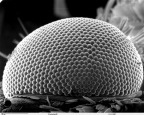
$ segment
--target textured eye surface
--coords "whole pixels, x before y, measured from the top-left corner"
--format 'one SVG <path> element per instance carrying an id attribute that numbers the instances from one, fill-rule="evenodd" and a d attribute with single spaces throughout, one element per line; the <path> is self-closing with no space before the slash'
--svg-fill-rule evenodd
<path id="1" fill-rule="evenodd" d="M 143 69 L 141 60 L 139 54 L 134 46 L 126 37 L 120 30 L 110 24 L 96 19 L 84 18 L 69 18 L 65 19 L 59 20 L 43 26 L 37 29 L 31 33 L 20 42 L 14 50 L 12 54 L 5 67 L 3 75 L 3 87 L 4 95 L 8 98 L 15 95 L 22 95 L 26 94 L 41 95 L 73 96 L 87 96 L 92 97 L 101 96 L 105 97 L 110 96 L 127 96 L 132 94 L 136 92 L 140 89 L 142 83 L 143 77 Z"/>

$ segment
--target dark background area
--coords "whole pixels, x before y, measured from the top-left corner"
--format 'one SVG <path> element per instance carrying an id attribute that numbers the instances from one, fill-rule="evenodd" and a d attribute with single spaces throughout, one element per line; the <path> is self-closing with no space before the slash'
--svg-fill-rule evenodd
<path id="1" fill-rule="evenodd" d="M 25 34 L 22 28 L 19 23 L 17 18 L 20 18 L 25 26 L 29 33 L 41 26 L 51 22 L 62 18 L 63 17 L 56 16 L 54 12 L 54 4 L 55 0 L 3 0 L 1 4 L 0 2 L 0 51 L 6 54 L 7 55 L 11 53 L 15 47 L 17 45 L 13 43 L 14 38 L 15 39 L 21 42 L 21 37 L 17 34 L 22 33 L 25 35 Z M 67 7 L 67 12 L 71 15 L 68 17 L 83 17 L 96 18 L 96 9 L 100 7 L 105 7 L 107 0 L 99 0 L 101 1 L 95 0 L 65 0 L 65 3 Z M 7 60 L 2 57 L 0 57 L 0 81 L 2 78 L 3 71 Z"/>

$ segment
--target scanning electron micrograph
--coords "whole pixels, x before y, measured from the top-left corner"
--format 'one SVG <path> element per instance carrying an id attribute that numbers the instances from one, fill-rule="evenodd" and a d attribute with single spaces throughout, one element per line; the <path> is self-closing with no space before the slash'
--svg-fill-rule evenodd
<path id="1" fill-rule="evenodd" d="M 86 0 L 79 0 L 79 2 L 67 0 L 50 0 L 43 3 L 39 1 L 32 1 L 32 3 L 28 1 L 8 0 L 3 0 L 0 4 L 0 56 L 1 71 L 0 94 L 0 112 L 8 113 L 15 112 L 37 112 L 60 113 L 58 112 L 69 113 L 99 113 L 136 112 L 144 112 L 144 89 L 143 80 L 144 48 L 144 16 L 143 12 L 144 0 L 104 0 L 99 3 L 95 0 L 90 1 Z M 23 8 L 27 5 L 27 9 Z M 34 3 L 36 5 L 30 5 Z"/>

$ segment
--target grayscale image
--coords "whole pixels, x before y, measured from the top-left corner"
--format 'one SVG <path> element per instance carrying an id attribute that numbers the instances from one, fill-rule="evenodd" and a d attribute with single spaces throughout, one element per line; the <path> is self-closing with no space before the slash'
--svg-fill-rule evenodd
<path id="1" fill-rule="evenodd" d="M 0 112 L 9 113 L 14 113 L 18 112 L 25 113 L 31 112 L 64 113 L 107 113 L 144 112 L 144 86 L 143 82 L 144 47 L 144 0 L 103 0 L 99 1 L 95 0 L 37 0 L 1 0 L 0 3 Z"/>

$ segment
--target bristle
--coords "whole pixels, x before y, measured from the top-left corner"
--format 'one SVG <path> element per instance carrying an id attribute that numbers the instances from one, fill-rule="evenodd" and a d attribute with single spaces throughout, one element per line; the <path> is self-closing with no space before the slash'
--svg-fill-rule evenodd
<path id="1" fill-rule="evenodd" d="M 113 22 L 111 19 L 110 22 L 112 24 L 121 30 L 124 34 L 128 36 L 133 30 L 134 28 L 135 27 L 129 24 L 128 23 L 128 18 L 126 17 L 122 17 L 124 18 L 118 17 L 116 15 L 115 20 L 120 20 L 120 22 L 118 23 L 113 23 Z"/>
<path id="2" fill-rule="evenodd" d="M 29 34 L 23 23 L 20 18 L 17 18 L 22 28 L 26 35 L 28 35 Z"/>
<path id="3" fill-rule="evenodd" d="M 64 112 L 63 111 L 57 108 L 50 106 L 44 105 L 40 105 L 39 108 L 48 110 L 56 112 L 56 111 L 60 112 Z"/>
<path id="4" fill-rule="evenodd" d="M 68 9 L 66 5 L 65 0 L 55 0 L 54 3 L 54 13 L 58 16 L 62 18 L 70 17 L 70 14 L 67 9 Z"/>
<path id="5" fill-rule="evenodd" d="M 46 100 L 47 100 L 49 106 L 51 106 L 51 105 L 48 95 Z"/>
<path id="6" fill-rule="evenodd" d="M 132 37 L 132 42 L 135 43 L 144 43 L 141 41 L 144 41 L 144 28 L 140 30 L 136 35 Z"/>
<path id="7" fill-rule="evenodd" d="M 98 8 L 97 8 L 96 12 L 97 10 L 97 15 L 96 19 L 103 20 L 104 16 L 103 18 L 104 10 L 102 7 L 100 7 Z"/>
<path id="8" fill-rule="evenodd" d="M 90 98 L 83 96 L 83 98 L 92 104 L 95 104 L 95 101 Z"/>
<path id="9" fill-rule="evenodd" d="M 130 25 L 129 26 L 127 25 L 122 31 L 126 36 L 127 34 L 127 36 L 131 34 L 131 33 L 134 29 L 134 26 Z"/>
<path id="10" fill-rule="evenodd" d="M 143 43 L 144 45 L 143 41 L 144 43 L 144 33 L 142 34 L 141 35 L 137 37 L 137 39 L 136 43 Z"/>
<path id="11" fill-rule="evenodd" d="M 122 18 L 118 26 L 118 27 L 120 30 L 124 30 L 124 29 L 126 26 L 128 22 L 128 18 L 127 17 L 123 17 L 125 18 Z"/>
<path id="12" fill-rule="evenodd" d="M 104 17 L 103 14 L 99 14 L 96 19 L 104 21 Z"/>
<path id="13" fill-rule="evenodd" d="M 23 39 L 25 36 L 21 33 L 19 33 L 19 36 Z"/>
<path id="14" fill-rule="evenodd" d="M 104 13 L 104 21 L 107 21 L 110 14 L 110 12 L 115 1 L 116 0 L 109 0 L 106 6 Z"/>
<path id="15" fill-rule="evenodd" d="M 144 61 L 144 28 L 142 29 L 134 36 L 130 37 L 132 39 L 130 39 L 134 44 L 137 50 L 140 55 L 142 60 Z"/>
<path id="16" fill-rule="evenodd" d="M 1 52 L 0 53 L 0 57 L 2 57 L 6 59 L 8 59 L 8 56 L 5 54 Z"/>
<path id="17" fill-rule="evenodd" d="M 19 44 L 19 41 L 18 41 L 14 39 L 12 42 L 17 45 Z"/>

